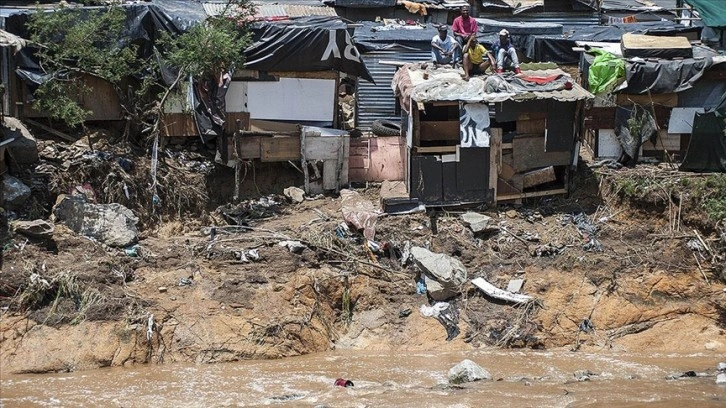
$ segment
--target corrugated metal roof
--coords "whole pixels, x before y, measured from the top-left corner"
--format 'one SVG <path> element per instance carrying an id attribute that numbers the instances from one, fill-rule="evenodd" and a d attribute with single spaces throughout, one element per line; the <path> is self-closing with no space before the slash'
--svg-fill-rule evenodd
<path id="1" fill-rule="evenodd" d="M 391 83 L 396 70 L 394 66 L 378 64 L 380 60 L 392 60 L 410 62 L 419 62 L 431 60 L 431 51 L 412 50 L 399 48 L 399 49 L 376 51 L 362 54 L 362 59 L 375 81 L 375 84 L 364 81 L 359 82 L 356 94 L 356 103 L 357 107 L 356 126 L 363 130 L 369 129 L 375 120 L 401 120 L 396 113 L 396 99 L 391 88 Z"/>
<path id="2" fill-rule="evenodd" d="M 488 76 L 473 77 L 468 81 L 461 80 L 461 70 L 447 69 L 423 70 L 409 64 L 400 69 L 408 69 L 413 89 L 411 93 L 413 99 L 420 102 L 441 101 L 454 101 L 501 102 L 509 100 L 518 101 L 537 99 L 549 99 L 568 102 L 594 98 L 592 94 L 572 81 L 572 89 L 568 90 L 564 89 L 553 91 L 498 92 L 485 93 L 484 81 Z M 554 69 L 523 71 L 522 75 L 544 77 L 558 74 L 567 75 L 563 70 L 559 69 Z M 424 80 L 424 73 L 428 74 Z"/>
<path id="3" fill-rule="evenodd" d="M 335 10 L 331 7 L 323 5 L 294 4 L 286 3 L 282 4 L 272 3 L 261 3 L 255 2 L 256 12 L 253 18 L 259 20 L 282 19 L 310 16 L 336 16 Z M 208 16 L 213 16 L 221 14 L 226 7 L 226 3 L 203 3 L 204 10 Z"/>

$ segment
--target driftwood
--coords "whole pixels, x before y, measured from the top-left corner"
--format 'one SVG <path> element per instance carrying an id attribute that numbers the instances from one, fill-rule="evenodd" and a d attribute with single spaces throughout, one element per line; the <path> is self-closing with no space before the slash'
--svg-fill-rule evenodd
<path id="1" fill-rule="evenodd" d="M 471 282 L 489 296 L 495 298 L 519 304 L 527 303 L 534 300 L 534 298 L 528 295 L 512 293 L 498 288 L 480 277 L 472 280 Z"/>

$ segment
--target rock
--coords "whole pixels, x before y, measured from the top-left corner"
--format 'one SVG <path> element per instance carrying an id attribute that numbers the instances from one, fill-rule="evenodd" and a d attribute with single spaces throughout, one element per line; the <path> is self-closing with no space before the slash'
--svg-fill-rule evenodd
<path id="1" fill-rule="evenodd" d="M 426 286 L 426 290 L 432 299 L 438 301 L 444 301 L 456 295 L 457 293 L 456 291 L 446 287 L 437 281 L 430 277 L 424 275 L 424 281 Z"/>
<path id="2" fill-rule="evenodd" d="M 299 254 L 303 252 L 306 246 L 299 241 L 285 240 L 287 241 L 282 241 L 277 244 L 281 246 L 288 248 L 290 252 L 297 254 Z"/>
<path id="3" fill-rule="evenodd" d="M 31 195 L 31 189 L 20 180 L 12 176 L 6 175 L 3 180 L 3 200 L 4 198 L 3 206 L 7 206 L 9 208 L 20 208 Z"/>
<path id="4" fill-rule="evenodd" d="M 510 219 L 514 219 L 517 218 L 518 214 L 517 211 L 512 209 L 505 212 L 506 216 L 510 218 Z"/>
<path id="5" fill-rule="evenodd" d="M 54 230 L 54 225 L 44 220 L 37 219 L 39 220 L 27 221 L 20 221 L 20 220 L 12 222 L 12 227 L 15 232 L 24 235 L 35 238 L 48 239 L 52 238 Z"/>
<path id="6" fill-rule="evenodd" d="M 495 221 L 490 217 L 486 215 L 473 212 L 467 212 L 460 216 L 461 220 L 475 233 L 482 232 L 489 232 L 498 231 L 499 227 L 495 225 Z"/>
<path id="7" fill-rule="evenodd" d="M 715 341 L 710 341 L 704 344 L 704 348 L 707 350 L 712 351 L 718 351 L 723 347 L 723 343 L 713 340 Z"/>
<path id="8" fill-rule="evenodd" d="M 590 377 L 593 376 L 598 375 L 588 370 L 578 370 L 580 371 L 575 371 L 573 374 L 575 378 L 578 382 L 590 381 Z"/>
<path id="9" fill-rule="evenodd" d="M 445 289 L 456 290 L 467 281 L 467 268 L 457 259 L 447 255 L 438 253 L 434 253 L 422 247 L 412 247 L 410 251 L 412 257 L 416 264 L 425 274 L 439 282 Z"/>
<path id="10" fill-rule="evenodd" d="M 724 362 L 719 362 L 717 366 L 717 371 L 722 372 L 726 372 L 726 363 Z"/>
<path id="11" fill-rule="evenodd" d="M 138 240 L 138 231 L 137 227 L 138 219 L 131 210 L 118 203 L 108 204 L 91 204 L 78 197 L 70 197 L 61 195 L 53 209 L 53 213 L 58 221 L 62 222 L 75 232 L 97 240 L 107 245 L 117 247 L 128 247 Z"/>
<path id="12" fill-rule="evenodd" d="M 448 379 L 450 384 L 459 384 L 482 380 L 491 380 L 491 374 L 486 370 L 471 360 L 465 359 L 450 369 L 448 373 Z"/>
<path id="13" fill-rule="evenodd" d="M 8 150 L 15 163 L 20 164 L 31 164 L 36 163 L 39 159 L 37 141 L 19 119 L 11 117 L 5 117 L 3 125 L 5 138 L 15 138 L 15 140 L 8 145 Z"/>
<path id="14" fill-rule="evenodd" d="M 719 373 L 716 378 L 716 384 L 726 384 L 726 374 L 724 373 Z"/>
<path id="15" fill-rule="evenodd" d="M 297 187 L 289 187 L 284 189 L 283 194 L 288 198 L 295 204 L 303 202 L 305 198 L 304 195 L 305 194 L 304 190 Z"/>
<path id="16" fill-rule="evenodd" d="M 169 290 L 167 289 L 169 288 L 161 286 L 163 287 L 158 287 L 158 291 L 161 293 L 165 293 Z"/>

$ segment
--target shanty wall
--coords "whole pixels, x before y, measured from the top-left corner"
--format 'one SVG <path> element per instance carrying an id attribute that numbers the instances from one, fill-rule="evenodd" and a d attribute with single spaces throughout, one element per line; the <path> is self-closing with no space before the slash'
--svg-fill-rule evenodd
<path id="1" fill-rule="evenodd" d="M 558 102 L 550 100 L 493 103 L 488 105 L 489 112 L 488 141 L 482 146 L 462 147 L 463 127 L 459 114 L 460 106 L 458 102 L 438 102 L 422 104 L 413 104 L 405 127 L 407 144 L 407 184 L 411 198 L 417 198 L 427 204 L 452 204 L 472 202 L 490 202 L 520 200 L 524 198 L 566 193 L 570 167 L 576 154 L 576 142 L 578 102 Z"/>

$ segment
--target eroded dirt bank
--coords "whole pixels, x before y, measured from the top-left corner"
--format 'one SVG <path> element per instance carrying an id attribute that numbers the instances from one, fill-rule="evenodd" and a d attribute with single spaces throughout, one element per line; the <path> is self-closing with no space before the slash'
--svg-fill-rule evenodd
<path id="1" fill-rule="evenodd" d="M 213 362 L 284 357 L 332 349 L 399 350 L 462 350 L 493 346 L 597 350 L 726 352 L 726 293 L 703 248 L 694 245 L 692 228 L 679 219 L 676 229 L 662 204 L 642 210 L 603 196 L 599 177 L 581 176 L 570 199 L 544 199 L 519 208 L 507 207 L 482 212 L 493 218 L 500 231 L 476 235 L 460 221 L 460 212 L 381 217 L 378 221 L 375 240 L 395 248 L 372 257 L 364 249 L 358 234 L 348 238 L 335 232 L 342 219 L 339 198 L 321 198 L 297 204 L 283 203 L 275 207 L 269 218 L 247 222 L 251 229 L 227 228 L 220 214 L 211 214 L 208 226 L 198 221 L 168 222 L 140 241 L 136 256 L 97 244 L 58 224 L 51 242 L 33 241 L 19 235 L 12 236 L 5 250 L 2 274 L 3 314 L 0 323 L 0 364 L 6 373 L 68 371 L 120 365 L 182 361 Z M 468 269 L 468 280 L 479 276 L 504 289 L 511 278 L 525 278 L 523 292 L 539 299 L 527 309 L 492 300 L 468 282 L 451 302 L 459 312 L 460 335 L 448 342 L 446 330 L 436 319 L 424 317 L 418 309 L 429 302 L 426 295 L 417 294 L 416 267 L 399 259 L 408 242 L 460 259 Z M 713 252 L 724 245 L 718 229 L 701 233 Z M 277 244 L 287 239 L 301 240 L 307 246 L 299 255 Z M 262 259 L 244 261 L 239 258 L 251 249 L 256 249 Z M 578 219 L 598 228 L 594 233 L 586 233 L 576 225 Z M 358 191 L 376 203 L 377 187 Z M 578 329 L 587 318 L 595 330 Z"/>

